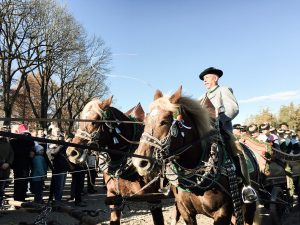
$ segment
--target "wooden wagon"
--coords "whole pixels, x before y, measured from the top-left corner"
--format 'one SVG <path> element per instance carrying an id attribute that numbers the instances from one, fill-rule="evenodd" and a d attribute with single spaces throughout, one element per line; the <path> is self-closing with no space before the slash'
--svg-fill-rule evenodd
<path id="1" fill-rule="evenodd" d="M 253 185 L 258 192 L 260 203 L 270 210 L 270 215 L 275 225 L 281 225 L 282 218 L 283 214 L 289 212 L 293 206 L 294 202 L 294 196 L 300 189 L 300 183 L 299 179 L 300 171 L 300 154 L 294 155 L 285 153 L 277 149 L 273 148 L 271 144 L 269 143 L 259 141 L 249 136 L 244 136 L 239 140 L 245 151 L 248 168 L 251 176 L 259 176 L 259 182 L 257 183 L 253 181 Z"/>

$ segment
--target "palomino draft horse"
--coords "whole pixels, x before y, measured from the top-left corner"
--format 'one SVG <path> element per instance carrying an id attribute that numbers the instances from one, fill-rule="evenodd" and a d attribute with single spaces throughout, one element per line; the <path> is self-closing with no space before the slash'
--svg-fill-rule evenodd
<path id="1" fill-rule="evenodd" d="M 134 158 L 133 163 L 136 167 L 140 175 L 145 176 L 153 175 L 159 173 L 168 180 L 169 184 L 178 188 L 176 189 L 172 188 L 175 198 L 177 209 L 187 225 L 197 225 L 196 215 L 201 213 L 214 219 L 214 225 L 229 225 L 233 215 L 236 215 L 235 219 L 237 224 L 243 224 L 243 216 L 241 206 L 240 188 L 235 176 L 236 172 L 229 156 L 223 148 L 219 134 L 213 127 L 207 111 L 196 101 L 181 95 L 182 90 L 181 86 L 174 94 L 169 97 L 163 95 L 161 91 L 156 91 L 154 98 L 154 102 L 150 105 L 150 110 L 144 121 L 145 127 L 140 142 L 139 146 L 135 152 L 138 155 L 156 158 L 156 162 L 150 161 L 146 159 Z M 245 217 L 246 224 L 252 224 L 254 215 L 255 208 L 251 207 L 252 211 Z"/>
<path id="2" fill-rule="evenodd" d="M 92 120 L 103 120 L 109 122 L 79 122 L 79 128 L 72 142 L 77 144 L 96 145 L 99 147 L 117 150 L 129 153 L 133 151 L 137 146 L 138 142 L 134 143 L 134 141 L 138 141 L 141 135 L 143 128 L 143 124 L 131 123 L 125 123 L 131 119 L 117 109 L 111 106 L 112 100 L 112 96 L 104 101 L 94 100 L 88 103 L 84 108 L 81 114 L 81 119 Z M 155 190 L 155 182 L 154 185 L 145 186 L 147 182 L 145 177 L 139 176 L 131 162 L 131 158 L 120 154 L 100 153 L 100 157 L 102 158 L 102 168 L 104 168 L 103 176 L 107 189 L 107 196 L 128 196 L 144 194 L 146 192 L 153 192 L 158 189 L 158 186 Z M 85 154 L 81 149 L 69 148 L 66 150 L 70 160 L 74 162 L 82 162 Z M 120 224 L 121 211 L 121 207 L 116 205 L 111 205 L 111 217 L 110 224 Z M 152 208 L 151 211 L 155 225 L 162 225 L 164 224 L 161 206 Z M 155 201 L 151 203 L 160 203 L 160 201 Z"/>

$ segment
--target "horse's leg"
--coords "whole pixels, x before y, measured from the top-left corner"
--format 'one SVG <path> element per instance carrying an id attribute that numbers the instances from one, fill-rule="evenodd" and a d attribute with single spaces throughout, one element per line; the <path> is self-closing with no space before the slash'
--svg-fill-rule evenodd
<path id="1" fill-rule="evenodd" d="M 178 202 L 176 203 L 176 207 L 179 213 L 179 216 L 181 216 L 185 222 L 186 225 L 197 225 L 196 215 L 194 213 L 192 214 L 189 209 L 184 203 Z"/>
<path id="2" fill-rule="evenodd" d="M 111 212 L 110 225 L 120 225 L 121 211 L 121 210 L 117 208 L 120 207 L 116 205 L 112 205 L 110 206 Z"/>
<path id="3" fill-rule="evenodd" d="M 177 205 L 176 197 L 178 193 L 178 191 L 176 187 L 177 186 L 171 185 L 171 194 L 174 194 L 172 195 L 174 196 L 170 195 L 175 198 L 175 207 L 172 213 L 172 218 L 171 225 L 176 225 L 179 220 L 181 215 Z"/>
<path id="4" fill-rule="evenodd" d="M 213 225 L 224 225 L 235 224 L 236 219 L 233 215 L 233 213 L 232 206 L 231 208 L 228 204 L 224 204 L 222 207 L 217 210 L 212 214 L 211 215 L 214 221 Z"/>
<path id="5" fill-rule="evenodd" d="M 213 225 L 228 225 L 233 223 L 231 223 L 232 219 L 231 221 L 232 217 L 231 216 L 227 216 L 223 215 L 225 216 L 221 216 L 215 217 L 214 215 L 214 221 Z"/>
<path id="6" fill-rule="evenodd" d="M 154 224 L 155 225 L 164 225 L 164 220 L 162 210 L 161 201 L 152 201 L 150 202 L 151 201 L 147 202 L 151 205 L 150 209 L 152 216 Z"/>
<path id="7" fill-rule="evenodd" d="M 172 218 L 173 218 L 171 222 L 171 225 L 176 225 L 179 220 L 181 215 L 178 209 L 176 201 L 175 202 L 175 206 L 172 213 Z"/>
<path id="8" fill-rule="evenodd" d="M 196 215 L 191 215 L 185 218 L 183 217 L 184 220 L 186 225 L 197 225 Z"/>
<path id="9" fill-rule="evenodd" d="M 120 225 L 121 214 L 121 210 L 120 205 L 117 204 L 119 203 L 111 203 L 113 204 L 109 206 L 111 211 L 110 224 L 111 225 Z M 105 173 L 104 174 L 104 178 L 106 185 L 107 191 L 106 195 L 108 196 L 106 197 L 112 197 L 116 196 L 115 188 L 115 184 L 114 179 L 113 179 Z"/>

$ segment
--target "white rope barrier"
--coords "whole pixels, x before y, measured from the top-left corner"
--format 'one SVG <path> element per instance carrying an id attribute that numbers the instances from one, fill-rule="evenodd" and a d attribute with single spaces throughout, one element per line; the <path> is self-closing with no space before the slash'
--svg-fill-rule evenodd
<path id="1" fill-rule="evenodd" d="M 23 180 L 37 178 L 42 178 L 47 177 L 47 173 L 46 175 L 40 176 L 33 176 L 18 178 L 12 178 L 4 179 L 0 179 L 0 182 L 6 181 L 10 181 Z M 69 172 L 68 170 L 68 172 L 58 173 L 52 173 L 51 172 L 52 176 L 56 176 L 64 174 L 71 174 L 75 173 L 84 172 L 92 170 L 96 170 L 96 168 L 92 168 L 94 169 L 90 169 L 78 170 Z"/>

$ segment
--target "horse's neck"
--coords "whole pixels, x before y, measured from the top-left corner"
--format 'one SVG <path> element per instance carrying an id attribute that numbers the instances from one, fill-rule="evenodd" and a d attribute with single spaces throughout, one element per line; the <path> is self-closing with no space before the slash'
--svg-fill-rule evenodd
<path id="1" fill-rule="evenodd" d="M 118 136 L 120 137 L 114 137 L 118 139 L 119 144 L 120 148 L 121 148 L 127 145 L 128 145 L 129 147 L 130 143 L 124 139 L 127 138 L 125 139 L 131 140 L 133 132 L 133 124 L 131 123 L 121 123 L 124 121 L 130 121 L 130 119 L 122 112 L 115 108 L 111 107 L 111 109 L 110 110 L 113 115 L 113 118 L 116 120 L 120 121 L 119 125 L 117 122 L 114 126 L 114 127 L 118 128 L 119 131 L 117 132 L 120 132 Z M 122 138 L 123 136 L 124 138 Z"/>
<path id="2" fill-rule="evenodd" d="M 182 147 L 191 145 L 192 144 L 193 146 L 189 148 L 180 155 L 180 159 L 178 161 L 180 165 L 186 168 L 194 168 L 199 165 L 203 150 L 203 142 L 201 141 L 200 143 L 200 139 L 198 131 L 195 122 L 192 118 L 193 118 L 191 114 L 186 110 L 183 109 L 183 114 L 184 112 L 183 118 L 185 118 L 184 122 L 184 126 L 191 127 L 191 129 L 184 128 L 181 128 L 184 133 L 183 136 L 183 142 Z"/>

